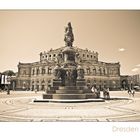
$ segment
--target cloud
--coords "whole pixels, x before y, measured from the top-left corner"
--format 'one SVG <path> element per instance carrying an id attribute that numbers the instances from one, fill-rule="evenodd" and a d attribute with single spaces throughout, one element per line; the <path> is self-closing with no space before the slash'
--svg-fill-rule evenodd
<path id="1" fill-rule="evenodd" d="M 120 48 L 119 47 L 118 51 L 122 52 L 126 50 L 124 48 Z"/>
<path id="2" fill-rule="evenodd" d="M 139 70 L 139 68 L 133 68 L 132 71 L 135 72 Z"/>
<path id="3" fill-rule="evenodd" d="M 140 64 L 135 65 L 138 67 L 140 67 Z"/>

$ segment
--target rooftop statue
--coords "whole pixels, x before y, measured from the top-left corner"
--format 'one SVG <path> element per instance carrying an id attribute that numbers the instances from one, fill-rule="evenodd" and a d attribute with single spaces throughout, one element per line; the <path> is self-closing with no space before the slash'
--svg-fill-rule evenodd
<path id="1" fill-rule="evenodd" d="M 66 28 L 65 29 L 65 36 L 64 39 L 66 48 L 68 45 L 68 47 L 72 47 L 73 45 L 74 37 L 72 29 L 71 22 L 68 22 L 68 24 Z"/>

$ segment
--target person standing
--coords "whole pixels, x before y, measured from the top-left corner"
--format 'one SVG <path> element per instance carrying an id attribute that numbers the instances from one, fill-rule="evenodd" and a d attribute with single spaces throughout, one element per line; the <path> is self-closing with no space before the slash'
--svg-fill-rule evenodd
<path id="1" fill-rule="evenodd" d="M 37 92 L 37 88 L 36 87 L 34 91 L 35 91 L 36 94 Z"/>
<path id="2" fill-rule="evenodd" d="M 93 93 L 97 93 L 97 89 L 93 86 L 92 86 L 91 90 Z"/>

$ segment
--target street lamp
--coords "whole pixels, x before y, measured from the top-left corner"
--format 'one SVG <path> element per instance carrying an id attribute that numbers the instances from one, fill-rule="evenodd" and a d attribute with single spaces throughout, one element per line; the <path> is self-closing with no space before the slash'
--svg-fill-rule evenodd
<path id="1" fill-rule="evenodd" d="M 131 81 L 130 86 L 131 89 L 133 89 L 133 81 Z"/>
<path id="2" fill-rule="evenodd" d="M 7 78 L 7 92 L 8 96 L 10 93 L 10 89 L 11 77 L 9 75 Z"/>

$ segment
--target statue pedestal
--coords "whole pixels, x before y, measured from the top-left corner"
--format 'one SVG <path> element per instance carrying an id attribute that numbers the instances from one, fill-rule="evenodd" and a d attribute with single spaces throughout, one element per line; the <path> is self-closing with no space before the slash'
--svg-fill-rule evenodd
<path id="1" fill-rule="evenodd" d="M 65 86 L 76 86 L 75 82 L 71 79 L 72 80 L 67 80 L 66 78 L 65 82 Z"/>
<path id="2" fill-rule="evenodd" d="M 62 85 L 62 81 L 60 80 L 53 79 L 53 87 L 58 87 Z"/>
<path id="3" fill-rule="evenodd" d="M 84 91 L 79 88 L 81 87 L 73 86 L 58 86 L 60 87 L 56 90 L 55 91 L 54 93 L 43 94 L 43 99 L 86 99 L 86 94 L 83 92 Z"/>
<path id="4" fill-rule="evenodd" d="M 82 86 L 80 87 L 85 86 L 86 86 L 86 84 L 85 79 L 77 79 L 76 84 L 76 86 Z"/>

